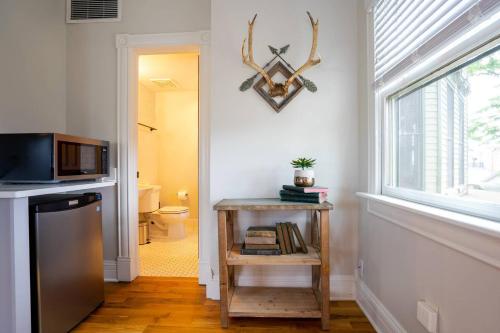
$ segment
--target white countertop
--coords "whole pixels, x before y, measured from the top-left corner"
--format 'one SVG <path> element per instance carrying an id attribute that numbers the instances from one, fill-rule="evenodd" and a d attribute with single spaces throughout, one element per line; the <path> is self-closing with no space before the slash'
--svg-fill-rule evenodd
<path id="1" fill-rule="evenodd" d="M 116 185 L 116 181 L 87 181 L 85 182 L 79 181 L 77 182 L 66 182 L 54 184 L 0 184 L 0 199 L 14 198 L 18 198 L 50 194 L 66 192 L 100 188 L 112 186 Z"/>

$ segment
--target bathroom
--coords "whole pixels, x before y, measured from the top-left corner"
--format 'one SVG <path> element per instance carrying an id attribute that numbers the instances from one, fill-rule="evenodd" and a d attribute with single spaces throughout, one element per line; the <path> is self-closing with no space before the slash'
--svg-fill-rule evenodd
<path id="1" fill-rule="evenodd" d="M 167 54 L 151 54 L 139 56 L 138 81 L 138 143 L 137 147 L 139 219 L 139 242 L 140 276 L 198 277 L 198 53 L 169 53 Z"/>

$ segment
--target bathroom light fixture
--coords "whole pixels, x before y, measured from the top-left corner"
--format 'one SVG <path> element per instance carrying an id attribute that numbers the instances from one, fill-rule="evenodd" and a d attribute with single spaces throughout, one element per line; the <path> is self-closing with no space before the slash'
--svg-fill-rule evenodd
<path id="1" fill-rule="evenodd" d="M 178 84 L 173 80 L 169 78 L 157 78 L 155 79 L 150 79 L 151 82 L 162 88 L 177 88 L 178 86 Z"/>

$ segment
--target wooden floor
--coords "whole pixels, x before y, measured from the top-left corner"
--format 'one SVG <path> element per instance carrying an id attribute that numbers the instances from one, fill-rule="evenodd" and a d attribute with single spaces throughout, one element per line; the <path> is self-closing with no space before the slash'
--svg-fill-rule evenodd
<path id="1" fill-rule="evenodd" d="M 219 318 L 219 302 L 205 299 L 205 287 L 199 286 L 195 278 L 174 278 L 140 277 L 131 283 L 106 283 L 106 296 L 105 303 L 71 332 L 103 332 L 141 332 L 148 333 L 171 332 L 187 333 L 196 332 L 235 332 L 262 333 L 321 332 L 319 319 L 287 319 L 231 318 L 229 329 L 221 329 Z M 330 312 L 331 332 L 342 333 L 375 333 L 368 320 L 354 301 L 337 301 L 330 304 Z"/>

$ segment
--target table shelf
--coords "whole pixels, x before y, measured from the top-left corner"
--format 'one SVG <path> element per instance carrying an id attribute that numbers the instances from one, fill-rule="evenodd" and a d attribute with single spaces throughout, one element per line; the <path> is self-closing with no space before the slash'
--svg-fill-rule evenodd
<path id="1" fill-rule="evenodd" d="M 315 296 L 312 288 L 284 288 L 262 287 L 235 287 L 229 307 L 228 313 L 230 317 L 270 317 L 293 318 L 321 318 L 321 308 Z"/>
<path id="2" fill-rule="evenodd" d="M 303 265 L 308 266 L 317 265 L 321 265 L 321 260 L 318 251 L 309 245 L 307 246 L 308 250 L 308 254 L 301 253 L 278 255 L 244 255 L 240 254 L 240 250 L 243 244 L 233 244 L 232 248 L 227 257 L 227 265 L 241 266 L 244 265 Z"/>
<path id="3" fill-rule="evenodd" d="M 318 203 L 320 204 L 312 203 L 307 203 L 282 201 L 278 198 L 258 198 L 256 199 L 226 199 L 222 200 L 215 205 L 214 209 L 219 211 L 222 210 L 228 211 L 237 210 L 258 211 L 275 210 L 325 210 L 323 209 L 329 210 L 333 209 L 333 205 L 328 202 Z"/>
<path id="4" fill-rule="evenodd" d="M 321 326 L 322 330 L 328 330 L 330 314 L 329 309 L 330 286 L 329 279 L 329 211 L 334 208 L 330 202 L 324 202 L 320 204 L 287 202 L 276 199 L 225 199 L 216 204 L 214 208 L 218 215 L 218 234 L 219 268 L 221 326 L 225 328 L 229 327 L 229 317 L 274 317 L 297 318 L 321 318 Z M 307 254 L 303 253 L 280 255 L 240 255 L 241 244 L 234 243 L 237 238 L 234 233 L 239 211 L 283 211 L 285 210 L 305 210 L 311 212 L 310 228 L 311 232 L 311 239 Z M 277 266 L 281 265 L 296 266 L 311 266 L 311 288 L 270 287 L 245 287 L 236 285 L 235 266 L 244 266 L 247 265 Z"/>

